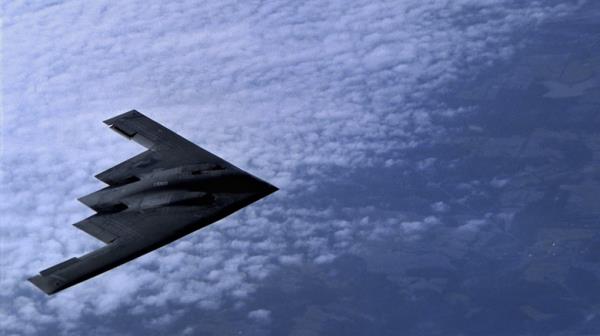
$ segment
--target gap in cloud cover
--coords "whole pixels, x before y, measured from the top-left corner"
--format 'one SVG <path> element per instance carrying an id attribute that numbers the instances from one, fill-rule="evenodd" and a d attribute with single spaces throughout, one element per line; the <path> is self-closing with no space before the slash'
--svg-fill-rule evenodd
<path id="1" fill-rule="evenodd" d="M 76 333 L 82 324 L 93 324 L 95 315 L 117 320 L 121 311 L 167 326 L 181 318 L 176 312 L 158 321 L 172 307 L 213 311 L 217 309 L 241 309 L 240 315 L 256 322 L 264 307 L 246 306 L 265 280 L 283 267 L 316 267 L 334 262 L 336 257 L 366 248 L 362 242 L 393 234 L 412 240 L 427 234 L 427 228 L 439 225 L 437 217 L 402 212 L 401 205 L 369 204 L 349 209 L 353 196 L 343 197 L 327 191 L 341 187 L 347 178 L 383 165 L 390 171 L 415 164 L 405 161 L 407 151 L 445 134 L 434 122 L 435 118 L 449 118 L 464 111 L 431 101 L 446 85 L 510 57 L 514 51 L 515 35 L 549 17 L 567 14 L 575 6 L 507 1 L 368 1 L 248 2 L 166 3 L 133 1 L 126 4 L 65 2 L 46 7 L 4 4 L 3 88 L 2 233 L 2 296 L 0 330 L 33 334 L 57 320 L 60 332 Z M 74 199 L 102 186 L 91 176 L 141 151 L 139 147 L 109 132 L 100 121 L 131 108 L 138 109 L 200 145 L 282 188 L 277 194 L 221 222 L 161 250 L 51 298 L 41 296 L 23 279 L 57 261 L 92 249 L 100 244 L 69 225 L 91 213 Z M 277 317 L 263 312 L 262 324 Z M 421 167 L 435 164 L 422 157 Z M 359 183 L 351 189 L 368 193 Z"/>

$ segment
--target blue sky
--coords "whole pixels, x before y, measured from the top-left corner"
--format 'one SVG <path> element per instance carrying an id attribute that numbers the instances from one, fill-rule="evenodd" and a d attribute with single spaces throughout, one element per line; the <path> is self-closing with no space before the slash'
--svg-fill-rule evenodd
<path id="1" fill-rule="evenodd" d="M 269 279 L 313 268 L 324 270 L 339 259 L 381 252 L 372 246 L 391 237 L 400 242 L 418 242 L 445 225 L 443 215 L 451 207 L 439 197 L 424 198 L 424 211 L 413 211 L 398 203 L 393 191 L 383 193 L 370 183 L 379 166 L 389 171 L 415 170 L 425 177 L 437 158 L 408 159 L 411 151 L 449 135 L 435 120 L 459 120 L 470 108 L 438 99 L 452 86 L 511 60 L 523 45 L 523 36 L 549 20 L 567 16 L 585 2 L 482 0 L 310 1 L 274 1 L 212 1 L 44 2 L 36 4 L 9 2 L 2 4 L 2 165 L 0 265 L 1 272 L 0 329 L 10 335 L 36 335 L 48 330 L 62 334 L 125 332 L 123 316 L 133 316 L 159 334 L 180 333 L 195 334 L 199 329 L 189 314 L 234 319 L 257 334 L 269 334 L 277 324 L 277 312 L 264 297 Z M 99 243 L 70 225 L 92 213 L 75 199 L 103 186 L 92 176 L 141 151 L 140 147 L 108 131 L 100 121 L 135 108 L 203 147 L 281 188 L 279 192 L 239 213 L 156 252 L 48 299 L 24 279 L 57 262 L 99 247 Z M 459 242 L 477 240 L 475 234 L 495 219 L 512 214 L 475 211 L 446 233 Z M 502 187 L 507 176 L 494 176 L 494 185 Z"/>

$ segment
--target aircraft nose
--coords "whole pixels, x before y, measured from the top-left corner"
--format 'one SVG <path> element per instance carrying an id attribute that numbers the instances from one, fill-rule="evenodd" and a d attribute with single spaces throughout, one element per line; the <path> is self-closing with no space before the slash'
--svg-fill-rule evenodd
<path id="1" fill-rule="evenodd" d="M 265 182 L 265 189 L 268 194 L 274 193 L 275 192 L 279 190 L 279 188 L 272 185 L 272 184 Z"/>
<path id="2" fill-rule="evenodd" d="M 267 182 L 258 178 L 254 177 L 255 181 L 258 182 L 260 191 L 264 192 L 265 196 L 275 192 L 280 189 Z"/>

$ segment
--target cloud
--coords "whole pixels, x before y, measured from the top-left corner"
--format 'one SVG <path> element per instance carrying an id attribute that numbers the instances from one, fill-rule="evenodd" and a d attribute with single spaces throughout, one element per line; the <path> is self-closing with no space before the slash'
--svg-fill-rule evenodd
<path id="1" fill-rule="evenodd" d="M 490 185 L 491 185 L 496 188 L 500 188 L 504 187 L 508 182 L 509 184 L 509 179 L 507 178 L 502 179 L 502 178 L 495 177 L 490 181 Z"/>
<path id="2" fill-rule="evenodd" d="M 472 232 L 476 232 L 480 230 L 484 225 L 488 223 L 489 222 L 484 219 L 470 219 L 472 220 L 468 220 L 465 224 L 460 225 L 458 228 L 459 231 Z"/>
<path id="3" fill-rule="evenodd" d="M 271 317 L 271 313 L 269 310 L 263 309 L 257 309 L 259 310 L 255 310 L 248 313 L 248 317 L 251 319 L 261 323 L 266 323 L 270 322 Z"/>
<path id="4" fill-rule="evenodd" d="M 314 263 L 319 264 L 324 264 L 332 262 L 335 258 L 335 255 L 331 254 L 332 253 L 328 253 L 326 254 L 320 255 L 314 259 Z"/>
<path id="5" fill-rule="evenodd" d="M 56 320 L 63 331 L 71 331 L 88 316 L 108 316 L 118 309 L 141 315 L 174 303 L 209 310 L 248 299 L 264 279 L 281 266 L 331 262 L 337 255 L 354 251 L 362 239 L 398 232 L 398 213 L 377 217 L 364 215 L 359 208 L 347 213 L 332 201 L 321 201 L 317 196 L 321 186 L 341 178 L 339 172 L 369 167 L 402 165 L 402 150 L 430 140 L 441 132 L 431 121 L 433 115 L 451 116 L 458 112 L 431 103 L 429 96 L 443 91 L 446 84 L 510 56 L 514 49 L 511 33 L 549 17 L 567 13 L 573 6 L 493 0 L 423 1 L 315 1 L 301 3 L 212 1 L 199 4 L 194 1 L 169 2 L 133 1 L 118 4 L 104 0 L 91 3 L 59 2 L 41 6 L 11 1 L 3 4 L 3 65 L 2 166 L 0 200 L 0 259 L 1 279 L 0 328 L 8 333 L 35 334 Z M 141 151 L 139 147 L 107 131 L 100 121 L 134 107 L 202 146 L 279 186 L 282 190 L 265 201 L 177 243 L 53 297 L 45 298 L 23 279 L 63 259 L 95 249 L 101 244 L 69 225 L 92 213 L 74 200 L 103 186 L 91 176 Z M 399 224 L 407 235 L 432 223 L 426 219 Z M 423 161 L 423 170 L 435 163 Z"/>
<path id="6" fill-rule="evenodd" d="M 431 209 L 438 213 L 441 212 L 445 212 L 449 210 L 449 206 L 445 203 L 441 201 L 434 203 L 431 205 Z"/>
<path id="7" fill-rule="evenodd" d="M 407 238 L 412 240 L 420 238 L 420 234 L 431 229 L 433 227 L 441 224 L 440 219 L 434 216 L 429 216 L 420 221 L 405 221 L 400 223 L 400 227 L 402 232 L 404 233 Z"/>
<path id="8" fill-rule="evenodd" d="M 302 254 L 294 254 L 292 255 L 282 255 L 278 257 L 278 261 L 283 265 L 299 265 L 303 262 L 303 258 Z"/>

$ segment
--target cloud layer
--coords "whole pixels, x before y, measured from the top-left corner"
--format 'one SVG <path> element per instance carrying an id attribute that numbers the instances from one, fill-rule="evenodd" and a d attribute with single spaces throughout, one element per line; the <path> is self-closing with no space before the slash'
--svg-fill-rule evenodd
<path id="1" fill-rule="evenodd" d="M 338 254 L 354 251 L 361 241 L 394 232 L 411 238 L 440 223 L 436 217 L 403 219 L 397 215 L 369 217 L 374 208 L 348 210 L 333 202 L 310 201 L 322 185 L 341 178 L 339 172 L 380 165 L 392 168 L 402 163 L 402 151 L 441 134 L 431 122 L 432 115 L 450 116 L 461 111 L 448 110 L 429 98 L 444 91 L 445 85 L 509 57 L 515 49 L 513 33 L 541 22 L 544 18 L 566 13 L 574 6 L 494 0 L 356 1 L 258 2 L 215 1 L 198 4 L 194 1 L 171 3 L 135 1 L 120 4 L 104 1 L 89 3 L 67 2 L 38 7 L 15 2 L 3 4 L 3 87 L 1 205 L 1 278 L 0 329 L 12 333 L 34 334 L 58 320 L 62 332 L 73 331 L 88 316 L 110 316 L 119 309 L 151 319 L 174 304 L 210 310 L 229 302 L 242 306 L 265 278 L 280 267 L 330 263 Z M 134 107 L 193 141 L 282 188 L 275 196 L 184 240 L 47 300 L 23 279 L 56 262 L 99 246 L 95 241 L 69 225 L 92 213 L 74 199 L 103 186 L 91 176 L 139 152 L 140 148 L 107 131 L 100 121 Z M 259 307 L 246 314 L 248 318 L 264 325 L 273 318 L 268 310 Z M 444 204 L 436 204 L 434 211 L 444 211 Z M 169 317 L 153 322 L 168 325 Z M 484 224 L 472 222 L 465 229 Z"/>

